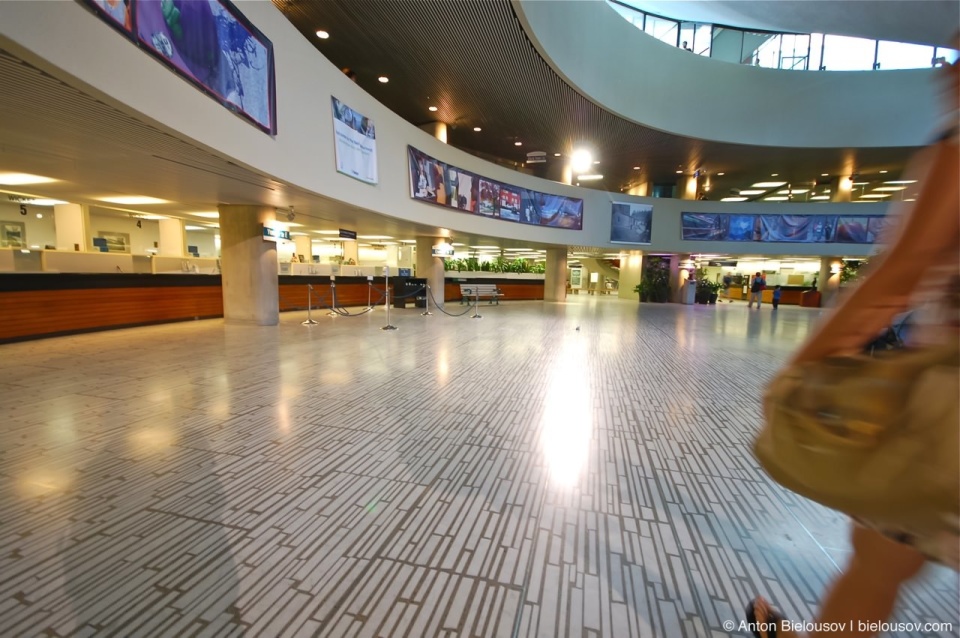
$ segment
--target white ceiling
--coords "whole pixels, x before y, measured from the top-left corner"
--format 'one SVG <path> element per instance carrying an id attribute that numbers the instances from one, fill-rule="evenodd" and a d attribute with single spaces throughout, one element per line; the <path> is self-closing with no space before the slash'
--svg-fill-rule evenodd
<path id="1" fill-rule="evenodd" d="M 689 0 L 620 0 L 623 2 L 647 12 L 674 19 L 710 23 L 749 29 L 804 33 L 823 33 L 957 48 L 956 38 L 960 25 L 960 3 L 956 0 Z"/>

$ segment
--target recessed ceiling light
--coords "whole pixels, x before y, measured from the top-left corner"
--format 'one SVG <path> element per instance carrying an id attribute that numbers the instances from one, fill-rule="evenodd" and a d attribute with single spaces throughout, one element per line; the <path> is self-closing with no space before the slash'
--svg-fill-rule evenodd
<path id="1" fill-rule="evenodd" d="M 814 200 L 828 200 L 831 198 L 827 195 L 815 195 L 817 196 L 813 196 L 809 199 Z"/>
<path id="2" fill-rule="evenodd" d="M 555 158 L 556 157 L 560 157 L 561 155 L 561 153 L 554 153 Z"/>
<path id="3" fill-rule="evenodd" d="M 428 109 L 430 112 L 434 112 L 438 111 L 438 107 L 434 106 L 429 106 Z"/>
<path id="4" fill-rule="evenodd" d="M 886 174 L 889 172 L 886 170 L 882 170 L 878 172 L 881 174 Z"/>
<path id="5" fill-rule="evenodd" d="M 470 248 L 479 249 L 499 250 L 499 246 L 483 245 L 472 245 L 474 246 L 470 246 Z M 451 244 L 455 246 L 457 245 L 455 244 Z"/>
<path id="6" fill-rule="evenodd" d="M 917 180 L 895 180 L 893 181 L 886 181 L 883 183 L 888 184 L 909 184 L 916 183 Z"/>
<path id="7" fill-rule="evenodd" d="M 219 212 L 194 212 L 189 214 L 191 215 L 204 218 L 210 218 L 212 219 L 219 218 Z"/>
<path id="8" fill-rule="evenodd" d="M 108 197 L 96 198 L 100 201 L 117 204 L 128 205 L 164 204 L 170 202 L 167 200 L 160 199 L 147 196 L 116 196 L 114 197 Z"/>
<path id="9" fill-rule="evenodd" d="M 862 186 L 867 185 L 870 183 L 868 182 L 853 182 L 852 185 L 855 186 Z"/>
<path id="10" fill-rule="evenodd" d="M 759 182 L 751 185 L 755 188 L 762 188 L 766 189 L 773 188 L 778 188 L 786 184 L 786 182 Z"/>
<path id="11" fill-rule="evenodd" d="M 455 247 L 462 247 L 466 245 L 462 243 L 461 243 L 452 243 L 451 245 Z"/>
<path id="12" fill-rule="evenodd" d="M 745 201 L 749 198 L 745 197 L 726 197 L 721 199 L 721 201 L 726 202 L 740 202 Z"/>
<path id="13" fill-rule="evenodd" d="M 822 177 L 826 177 L 830 175 L 827 173 L 822 173 L 821 175 Z"/>
<path id="14" fill-rule="evenodd" d="M 358 239 L 375 240 L 380 240 L 393 239 L 393 236 L 375 235 L 358 235 Z"/>
<path id="15" fill-rule="evenodd" d="M 875 188 L 874 191 L 878 191 L 882 192 L 887 191 L 898 191 L 905 190 L 907 186 L 900 185 L 902 186 L 884 186 Z"/>
<path id="16" fill-rule="evenodd" d="M 871 193 L 873 194 L 868 194 L 860 195 L 861 199 L 878 199 L 883 198 L 890 197 L 890 194 L 884 193 Z"/>
<path id="17" fill-rule="evenodd" d="M 195 231 L 204 230 L 208 229 L 206 227 L 190 225 L 186 225 L 188 226 L 184 226 L 184 230 L 191 231 Z"/>
<path id="18" fill-rule="evenodd" d="M 4 173 L 0 172 L 0 185 L 21 185 L 47 183 L 57 181 L 56 179 L 24 173 L 12 173 L 14 172 Z"/>
<path id="19" fill-rule="evenodd" d="M 316 230 L 312 232 L 314 232 L 318 234 L 325 235 L 337 235 L 339 234 L 339 230 Z"/>
<path id="20" fill-rule="evenodd" d="M 783 195 L 798 194 L 802 194 L 807 193 L 810 189 L 800 189 L 795 188 L 791 189 L 785 189 L 777 192 L 777 194 Z"/>
<path id="21" fill-rule="evenodd" d="M 719 176 L 723 176 L 726 174 L 723 172 L 719 172 L 715 175 Z"/>
<path id="22" fill-rule="evenodd" d="M 788 201 L 790 197 L 784 196 L 769 196 L 771 197 L 766 197 L 765 196 L 764 201 Z"/>
<path id="23" fill-rule="evenodd" d="M 518 146 L 522 146 L 522 142 L 521 141 L 517 141 L 513 143 L 515 144 L 513 145 Z"/>
<path id="24" fill-rule="evenodd" d="M 379 76 L 378 79 L 379 82 L 384 84 L 389 82 L 389 78 L 386 76 Z"/>
<path id="25" fill-rule="evenodd" d="M 677 169 L 676 174 L 682 174 L 683 172 L 682 170 L 678 170 Z"/>
<path id="26" fill-rule="evenodd" d="M 774 173 L 770 175 L 772 176 L 770 177 L 776 177 L 780 174 L 776 173 Z"/>
<path id="27" fill-rule="evenodd" d="M 764 193 L 767 191 L 764 189 L 747 189 L 745 190 L 740 190 L 740 194 L 749 196 L 754 195 L 759 195 Z"/>
<path id="28" fill-rule="evenodd" d="M 321 39 L 328 39 L 330 36 L 328 32 L 324 30 L 317 30 L 316 33 L 317 37 Z"/>
<path id="29" fill-rule="evenodd" d="M 633 170 L 639 170 L 640 168 L 639 166 L 635 166 L 634 165 Z"/>
<path id="30" fill-rule="evenodd" d="M 288 227 L 303 227 L 303 224 L 292 222 L 282 222 Z"/>
<path id="31" fill-rule="evenodd" d="M 482 128 L 480 127 L 474 127 L 473 130 L 475 132 L 481 132 L 482 130 Z"/>
<path id="32" fill-rule="evenodd" d="M 598 160 L 596 160 L 592 163 L 595 165 L 599 165 L 600 163 L 600 161 Z"/>
<path id="33" fill-rule="evenodd" d="M 585 181 L 594 181 L 603 179 L 603 174 L 582 174 L 578 176 L 578 180 Z"/>

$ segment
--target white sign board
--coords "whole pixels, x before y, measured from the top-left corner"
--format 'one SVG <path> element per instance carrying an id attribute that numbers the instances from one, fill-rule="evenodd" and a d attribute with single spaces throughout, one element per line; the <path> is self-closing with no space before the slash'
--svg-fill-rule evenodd
<path id="1" fill-rule="evenodd" d="M 374 124 L 372 120 L 355 111 L 336 98 L 332 97 L 336 163 L 337 171 L 370 184 L 378 184 L 376 139 Z"/>

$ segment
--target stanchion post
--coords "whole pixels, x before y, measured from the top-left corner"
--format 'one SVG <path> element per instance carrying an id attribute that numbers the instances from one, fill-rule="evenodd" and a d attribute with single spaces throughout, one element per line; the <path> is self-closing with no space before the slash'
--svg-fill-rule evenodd
<path id="1" fill-rule="evenodd" d="M 471 317 L 471 319 L 483 318 L 478 312 L 479 302 L 479 287 L 475 287 L 475 294 L 474 313 Z"/>
<path id="2" fill-rule="evenodd" d="M 386 311 L 387 315 L 386 320 L 387 321 L 386 325 L 381 328 L 381 330 L 397 330 L 396 326 L 391 325 L 390 320 L 390 298 L 389 275 L 389 265 L 384 268 L 385 291 L 386 307 Z"/>
<path id="3" fill-rule="evenodd" d="M 319 322 L 312 320 L 312 291 L 313 289 L 311 284 L 307 284 L 308 294 L 308 315 L 307 320 L 302 322 L 302 325 L 314 325 Z"/>
<path id="4" fill-rule="evenodd" d="M 330 279 L 331 295 L 332 300 L 331 305 L 331 311 L 326 316 L 338 316 L 338 313 L 333 310 L 337 307 L 336 298 L 336 288 L 335 275 L 331 275 Z"/>
<path id="5" fill-rule="evenodd" d="M 368 308 L 372 309 L 371 299 L 372 283 L 373 277 L 368 275 L 367 279 L 368 283 Z"/>
<path id="6" fill-rule="evenodd" d="M 431 316 L 434 314 L 429 311 L 431 290 L 429 284 L 425 284 L 426 293 L 425 296 L 425 311 L 421 313 L 421 316 Z"/>

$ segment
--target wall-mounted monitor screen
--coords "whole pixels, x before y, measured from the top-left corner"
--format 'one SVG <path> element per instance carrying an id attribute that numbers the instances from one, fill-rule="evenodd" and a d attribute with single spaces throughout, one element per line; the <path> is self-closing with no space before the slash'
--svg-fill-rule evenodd
<path id="1" fill-rule="evenodd" d="M 649 205 L 620 203 L 612 203 L 611 233 L 610 242 L 615 243 L 624 243 L 647 244 L 651 242 L 653 206 Z"/>
<path id="2" fill-rule="evenodd" d="M 275 79 L 273 44 L 244 17 L 242 13 L 228 0 L 77 0 L 90 8 L 107 23 L 128 35 L 142 48 L 229 109 L 268 133 L 276 134 Z"/>
<path id="3" fill-rule="evenodd" d="M 681 234 L 683 240 L 708 241 L 758 241 L 776 243 L 843 243 L 872 244 L 877 242 L 889 219 L 883 216 L 786 215 L 753 215 L 683 212 L 681 216 L 682 223 Z"/>
<path id="4" fill-rule="evenodd" d="M 583 199 L 545 193 L 498 182 L 445 163 L 412 147 L 408 147 L 408 158 L 411 198 L 462 211 L 527 224 L 581 230 L 583 221 Z"/>

